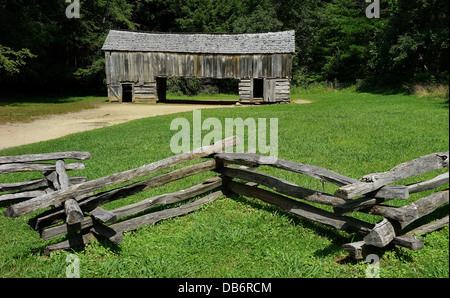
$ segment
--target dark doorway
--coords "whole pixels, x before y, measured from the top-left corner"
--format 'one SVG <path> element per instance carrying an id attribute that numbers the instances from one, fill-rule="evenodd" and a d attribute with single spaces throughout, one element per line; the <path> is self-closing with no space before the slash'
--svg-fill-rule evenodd
<path id="1" fill-rule="evenodd" d="M 166 101 L 167 80 L 167 78 L 163 77 L 157 77 L 156 80 L 156 84 L 158 101 Z"/>
<path id="2" fill-rule="evenodd" d="M 264 95 L 264 79 L 253 79 L 253 98 L 256 99 L 263 99 Z"/>
<path id="3" fill-rule="evenodd" d="M 122 84 L 122 102 L 132 102 L 133 92 L 133 85 L 131 84 Z"/>

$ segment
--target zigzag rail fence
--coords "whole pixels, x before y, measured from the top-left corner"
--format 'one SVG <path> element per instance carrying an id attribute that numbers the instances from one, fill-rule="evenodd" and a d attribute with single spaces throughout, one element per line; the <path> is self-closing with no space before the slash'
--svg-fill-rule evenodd
<path id="1" fill-rule="evenodd" d="M 41 193 L 24 201 L 9 206 L 3 214 L 8 217 L 17 217 L 36 211 L 44 209 L 42 213 L 30 219 L 28 223 L 45 240 L 69 234 L 71 238 L 44 248 L 45 254 L 88 244 L 96 237 L 106 238 L 115 243 L 123 243 L 123 234 L 160 221 L 194 212 L 201 206 L 216 200 L 231 193 L 259 199 L 290 213 L 327 226 L 364 236 L 362 241 L 344 244 L 343 249 L 349 252 L 350 257 L 361 260 L 369 253 L 392 244 L 415 250 L 423 249 L 423 240 L 415 235 L 427 234 L 448 225 L 449 215 L 409 231 L 405 229 L 412 223 L 432 212 L 449 201 L 448 189 L 434 193 L 401 207 L 394 207 L 381 204 L 393 199 L 406 200 L 410 194 L 434 189 L 449 183 L 449 172 L 441 174 L 432 179 L 408 185 L 394 185 L 390 184 L 404 179 L 448 167 L 448 152 L 430 154 L 401 164 L 386 172 L 369 174 L 360 179 L 351 178 L 320 167 L 248 153 L 225 153 L 224 150 L 240 144 L 238 137 L 230 137 L 219 142 L 130 170 L 73 185 L 67 181 L 66 175 L 57 173 L 62 164 L 55 168 L 57 180 L 61 176 L 63 186 L 50 192 Z M 219 175 L 188 188 L 171 193 L 156 196 L 112 210 L 105 210 L 101 206 L 109 202 L 125 198 L 161 185 L 208 171 L 214 171 Z M 334 194 L 308 189 L 291 182 L 257 171 L 259 166 L 269 166 L 312 177 L 340 187 Z M 94 194 L 95 191 L 125 183 L 198 159 L 208 160 L 139 181 Z M 345 215 L 353 212 L 361 212 L 383 216 L 382 221 L 374 224 Z M 193 198 L 197 199 L 173 208 L 150 212 L 150 208 L 158 205 L 179 203 Z M 332 206 L 333 211 L 328 211 L 317 206 Z M 2 160 L 8 161 L 10 157 L 0 157 L 0 170 Z"/>

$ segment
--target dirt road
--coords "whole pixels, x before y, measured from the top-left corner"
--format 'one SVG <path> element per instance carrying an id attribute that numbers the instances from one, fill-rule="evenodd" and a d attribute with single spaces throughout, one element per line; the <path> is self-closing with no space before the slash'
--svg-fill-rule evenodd
<path id="1" fill-rule="evenodd" d="M 29 123 L 16 123 L 0 125 L 0 150 L 12 147 L 43 141 L 54 139 L 70 134 L 94 129 L 126 122 L 137 119 L 155 116 L 208 108 L 236 107 L 233 103 L 225 104 L 173 104 L 151 105 L 131 104 L 124 103 L 120 104 L 100 104 L 97 108 L 74 113 L 70 113 L 62 115 L 52 115 L 43 119 L 39 119 Z M 305 100 L 294 100 L 293 102 L 299 104 L 311 103 L 311 101 Z M 246 106 L 239 106 L 241 108 Z"/>
<path id="2" fill-rule="evenodd" d="M 118 124 L 137 119 L 149 117 L 208 108 L 219 108 L 225 105 L 178 104 L 149 105 L 133 104 L 101 104 L 95 109 L 85 110 L 80 112 L 61 115 L 52 115 L 44 119 L 39 119 L 29 123 L 16 123 L 0 125 L 0 149 L 3 149 L 57 138 L 74 133 L 81 132 L 107 126 Z M 234 105 L 227 105 L 226 107 L 234 107 Z"/>

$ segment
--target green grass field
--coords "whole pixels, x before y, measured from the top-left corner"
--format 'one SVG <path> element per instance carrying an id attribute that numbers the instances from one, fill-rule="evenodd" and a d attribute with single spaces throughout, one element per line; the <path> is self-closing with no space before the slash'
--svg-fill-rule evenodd
<path id="1" fill-rule="evenodd" d="M 43 247 L 66 239 L 61 237 L 44 242 L 26 223 L 35 213 L 14 219 L 0 216 L 0 277 L 66 277 L 66 257 L 72 252 L 80 257 L 80 277 L 365 277 L 367 262 L 338 262 L 346 256 L 340 245 L 362 238 L 289 215 L 255 199 L 231 196 L 212 203 L 187 216 L 168 220 L 124 235 L 124 242 L 118 245 L 96 240 L 85 248 L 69 252 L 54 253 L 48 258 L 43 256 Z M 202 110 L 202 118 L 217 117 L 223 124 L 226 118 L 279 118 L 279 158 L 320 166 L 348 176 L 357 178 L 369 173 L 385 171 L 400 163 L 429 153 L 447 151 L 449 147 L 448 102 L 405 95 L 381 95 L 343 91 L 322 93 L 296 94 L 294 98 L 310 99 L 315 103 L 304 105 L 297 104 Z M 70 176 L 86 176 L 90 180 L 137 167 L 171 156 L 170 141 L 175 132 L 169 129 L 172 119 L 183 116 L 192 122 L 192 112 L 187 112 L 138 120 L 118 125 L 70 135 L 59 139 L 3 150 L 0 155 L 9 155 L 63 151 L 89 151 L 93 158 L 85 162 L 86 170 L 70 172 Z M 424 237 L 424 250 L 412 251 L 401 248 L 380 251 L 380 277 L 449 277 L 449 229 L 447 227 Z M 110 209 L 151 196 L 186 188 L 214 174 L 204 173 L 122 200 L 106 204 L 104 209 Z M 305 187 L 333 193 L 336 187 L 301 175 L 264 167 L 262 171 L 291 181 Z M 0 182 L 22 181 L 40 174 L 19 173 L 2 175 Z M 427 216 L 426 221 L 437 219 L 448 213 L 448 204 Z M 402 206 L 430 193 L 413 194 L 407 201 L 392 200 L 391 205 Z M 399 182 L 405 184 L 432 177 L 446 171 L 438 171 Z M 354 213 L 353 216 L 375 223 L 380 217 Z M 0 208 L 2 214 L 9 205 L 4 203 Z M 424 224 L 416 221 L 411 228 Z"/>

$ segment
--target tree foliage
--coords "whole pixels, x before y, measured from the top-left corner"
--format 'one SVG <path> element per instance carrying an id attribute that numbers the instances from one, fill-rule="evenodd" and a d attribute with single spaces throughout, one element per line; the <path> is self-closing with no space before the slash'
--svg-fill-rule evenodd
<path id="1" fill-rule="evenodd" d="M 69 3 L 62 0 L 1 0 L 0 8 L 0 84 L 13 87 L 24 86 L 84 90 L 104 90 L 104 58 L 100 49 L 110 29 L 118 29 L 169 32 L 211 32 L 216 33 L 239 32 L 265 32 L 283 30 L 296 30 L 296 51 L 293 58 L 293 83 L 302 85 L 324 80 L 352 83 L 362 80 L 383 84 L 387 82 L 406 83 L 416 81 L 448 81 L 449 49 L 449 0 L 382 0 L 381 19 L 368 19 L 365 14 L 367 3 L 363 0 L 124 0 L 81 0 L 80 18 L 68 19 L 64 13 Z"/>

